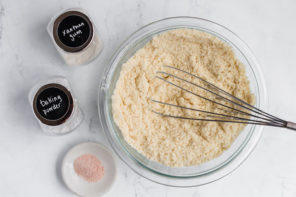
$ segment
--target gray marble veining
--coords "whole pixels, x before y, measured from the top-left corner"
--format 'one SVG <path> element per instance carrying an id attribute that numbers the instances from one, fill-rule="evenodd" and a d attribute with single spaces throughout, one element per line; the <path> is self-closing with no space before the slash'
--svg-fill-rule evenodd
<path id="1" fill-rule="evenodd" d="M 68 191 L 60 178 L 58 169 L 64 153 L 72 146 L 83 141 L 97 141 L 109 146 L 98 119 L 97 108 L 97 102 L 98 84 L 112 54 L 122 41 L 131 33 L 147 23 L 167 17 L 173 16 L 188 15 L 210 19 L 227 26 L 247 42 L 261 64 L 266 81 L 269 98 L 269 107 L 268 111 L 286 119 L 296 120 L 296 109 L 295 105 L 296 95 L 295 87 L 296 81 L 296 70 L 294 56 L 296 49 L 296 1 L 288 0 L 279 1 L 233 0 L 220 1 L 216 0 L 209 1 L 203 0 L 153 0 L 149 1 L 139 0 L 126 1 L 122 0 L 103 1 L 59 0 L 44 1 L 30 0 L 22 1 L 0 0 L 0 87 L 1 91 L 0 102 L 0 117 L 1 121 L 0 138 L 0 196 L 10 197 L 37 196 L 49 197 L 56 196 L 76 196 Z M 150 196 L 173 197 L 182 196 L 203 197 L 218 196 L 239 197 L 259 196 L 263 197 L 278 196 L 289 197 L 296 196 L 296 175 L 295 171 L 296 161 L 296 134 L 292 132 L 274 128 L 265 128 L 263 136 L 257 147 L 245 163 L 234 172 L 221 180 L 201 187 L 191 188 L 175 188 L 162 186 L 147 180 L 137 175 L 117 158 L 118 168 L 118 176 L 114 187 L 106 196 L 146 197 Z M 59 137 L 50 137 L 43 134 L 33 116 L 27 100 L 27 93 L 34 83 L 48 75 L 63 75 L 67 77 L 85 115 L 85 119 L 82 125 L 73 133 Z M 90 13 L 103 39 L 105 47 L 99 59 L 87 66 L 73 68 L 64 65 L 49 38 L 45 29 L 50 17 L 62 9 L 71 7 L 82 7 Z"/>

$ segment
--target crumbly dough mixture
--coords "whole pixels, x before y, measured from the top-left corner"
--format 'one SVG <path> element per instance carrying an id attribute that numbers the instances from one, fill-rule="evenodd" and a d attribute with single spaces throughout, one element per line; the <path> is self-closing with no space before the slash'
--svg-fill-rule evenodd
<path id="1" fill-rule="evenodd" d="M 211 97 L 208 93 L 181 82 L 174 78 L 155 73 L 159 71 L 166 71 L 192 81 L 197 80 L 181 73 L 162 66 L 169 65 L 197 75 L 251 104 L 255 101 L 253 95 L 250 91 L 249 82 L 245 73 L 244 67 L 236 58 L 230 46 L 216 37 L 204 32 L 191 29 L 177 29 L 162 33 L 156 36 L 141 49 L 136 52 L 123 66 L 112 97 L 113 116 L 126 141 L 139 152 L 150 159 L 171 167 L 179 167 L 197 165 L 215 158 L 228 148 L 245 126 L 241 124 L 196 121 L 170 118 L 161 116 L 152 112 L 152 109 L 162 113 L 192 117 L 205 117 L 200 113 L 154 103 L 149 99 L 157 100 L 183 106 L 227 114 L 227 111 L 222 111 L 216 104 L 212 103 L 181 90 L 154 77 L 157 75 L 161 76 L 190 90 L 205 96 Z"/>

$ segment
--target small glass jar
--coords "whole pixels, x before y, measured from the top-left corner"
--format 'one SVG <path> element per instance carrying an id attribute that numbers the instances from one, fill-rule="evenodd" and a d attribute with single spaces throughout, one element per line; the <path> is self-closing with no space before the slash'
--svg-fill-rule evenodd
<path id="1" fill-rule="evenodd" d="M 33 87 L 29 93 L 29 101 L 31 105 L 33 112 L 41 127 L 44 132 L 49 135 L 60 135 L 68 133 L 76 128 L 80 124 L 83 119 L 83 115 L 79 108 L 77 101 L 73 96 L 68 82 L 65 77 L 56 77 L 43 81 L 37 84 Z"/>
<path id="2" fill-rule="evenodd" d="M 71 65 L 81 65 L 86 64 L 90 62 L 96 58 L 100 53 L 103 47 L 103 43 L 99 35 L 97 30 L 90 17 L 81 9 L 75 8 L 71 8 L 63 11 L 58 15 L 52 18 L 52 19 L 48 25 L 47 30 L 56 48 L 64 60 L 66 64 Z"/>

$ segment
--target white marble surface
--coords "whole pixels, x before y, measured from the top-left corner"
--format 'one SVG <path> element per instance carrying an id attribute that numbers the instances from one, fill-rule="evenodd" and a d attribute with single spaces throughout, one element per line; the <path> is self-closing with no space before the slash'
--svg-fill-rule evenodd
<path id="1" fill-rule="evenodd" d="M 106 139 L 100 127 L 96 108 L 98 87 L 101 77 L 100 73 L 106 66 L 111 55 L 120 42 L 136 29 L 149 22 L 166 17 L 182 15 L 196 16 L 213 20 L 226 26 L 242 37 L 249 45 L 257 57 L 262 67 L 266 79 L 269 101 L 269 112 L 286 119 L 296 120 L 296 88 L 296 62 L 295 58 L 296 48 L 296 0 L 268 0 L 264 1 L 250 0 L 246 1 L 240 0 L 162 0 L 136 1 L 112 0 L 108 1 L 90 0 L 53 0 L 49 1 L 29 0 L 24 1 L 8 0 L 0 0 L 0 117 L 1 121 L 0 138 L 0 197 L 31 197 L 76 196 L 67 190 L 61 180 L 59 173 L 60 159 L 71 146 L 83 141 L 97 141 L 107 145 Z M 161 196 L 197 196 L 201 197 L 220 196 L 238 196 L 242 197 L 257 196 L 281 196 L 285 197 L 296 196 L 296 133 L 287 130 L 274 128 L 265 128 L 262 139 L 249 159 L 239 168 L 227 177 L 206 186 L 185 189 L 166 187 L 153 183 L 138 176 L 118 159 L 118 177 L 113 188 L 106 196 L 126 196 L 130 197 Z M 68 135 L 60 137 L 50 137 L 43 134 L 33 116 L 27 100 L 28 91 L 33 84 L 44 76 L 57 74 L 67 76 L 85 114 L 85 119 L 82 125 L 74 132 Z M 52 15 L 64 8 L 70 7 L 83 7 L 90 13 L 102 36 L 105 44 L 104 50 L 100 58 L 89 66 L 73 68 L 65 66 L 55 49 L 46 31 L 46 25 Z"/>

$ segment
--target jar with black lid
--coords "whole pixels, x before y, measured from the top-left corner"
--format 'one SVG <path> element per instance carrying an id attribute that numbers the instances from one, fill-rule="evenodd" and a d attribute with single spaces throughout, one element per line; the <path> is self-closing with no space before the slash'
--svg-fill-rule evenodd
<path id="1" fill-rule="evenodd" d="M 47 28 L 49 34 L 56 48 L 64 60 L 66 64 L 71 65 L 81 65 L 86 64 L 90 62 L 96 58 L 100 53 L 102 51 L 103 45 L 102 41 L 94 24 L 90 17 L 82 9 L 74 8 L 65 10 L 51 20 Z"/>
<path id="2" fill-rule="evenodd" d="M 74 130 L 81 122 L 83 118 L 83 114 L 79 108 L 77 101 L 71 92 L 71 90 L 68 81 L 63 77 L 56 77 L 43 81 L 35 85 L 31 90 L 29 94 L 29 101 L 32 107 L 33 112 L 40 125 L 42 129 L 46 134 L 53 135 L 60 135 L 68 133 Z"/>

